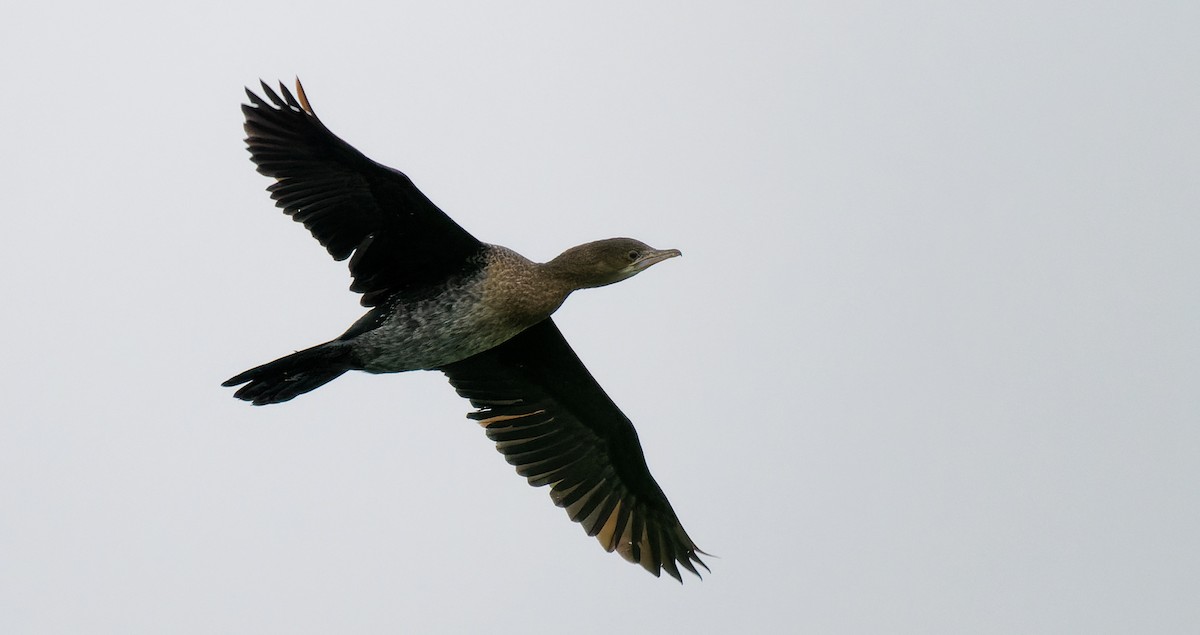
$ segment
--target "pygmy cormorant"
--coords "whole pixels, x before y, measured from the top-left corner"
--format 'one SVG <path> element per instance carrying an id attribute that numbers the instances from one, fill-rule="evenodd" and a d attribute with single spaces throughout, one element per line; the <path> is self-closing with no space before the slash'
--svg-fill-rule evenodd
<path id="1" fill-rule="evenodd" d="M 478 409 L 467 416 L 481 424 L 511 465 L 534 486 L 549 485 L 552 500 L 609 550 L 659 576 L 660 568 L 682 582 L 679 566 L 696 574 L 700 551 L 685 532 L 667 499 L 648 470 L 634 427 L 588 372 L 549 317 L 572 291 L 619 282 L 681 252 L 654 249 L 634 239 L 614 238 L 573 247 L 547 263 L 535 263 L 506 248 L 480 242 L 442 212 L 403 173 L 374 162 L 329 131 L 317 117 L 297 79 L 295 96 L 280 83 L 282 97 L 262 82 L 268 102 L 247 88 L 250 104 L 243 104 L 248 148 L 259 172 L 275 180 L 268 188 L 278 207 L 304 225 L 337 261 L 349 258 L 352 285 L 369 311 L 338 338 L 238 374 L 222 385 L 243 385 L 234 396 L 257 405 L 283 402 L 321 386 L 351 369 L 379 373 L 425 369 L 442 371 L 459 393 Z"/>

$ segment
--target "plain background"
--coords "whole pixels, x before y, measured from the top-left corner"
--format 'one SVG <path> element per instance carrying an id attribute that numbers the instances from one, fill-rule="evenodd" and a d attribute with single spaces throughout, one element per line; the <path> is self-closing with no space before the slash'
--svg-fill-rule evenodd
<path id="1" fill-rule="evenodd" d="M 6 633 L 659 632 L 968 633 L 1194 633 L 1200 624 L 1200 8 L 1196 2 L 1037 2 L 992 2 L 220 3 L 12 3 L 0 20 L 2 147 L 0 482 L 0 631 Z M 575 243 L 622 234 L 685 253 L 634 280 L 572 297 L 556 319 L 581 356 L 638 427 L 650 465 L 696 542 L 718 556 L 704 581 L 656 579 L 604 551 L 501 460 L 440 374 L 352 375 L 285 405 L 253 409 L 218 384 L 236 372 L 337 335 L 361 314 L 344 269 L 271 203 L 241 144 L 242 86 L 300 75 L 323 121 L 366 154 L 405 173 L 474 235 L 544 261 Z"/>

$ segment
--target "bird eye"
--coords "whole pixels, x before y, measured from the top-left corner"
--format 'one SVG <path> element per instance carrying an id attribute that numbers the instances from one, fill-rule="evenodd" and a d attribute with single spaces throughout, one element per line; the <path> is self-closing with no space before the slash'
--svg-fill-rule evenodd
<path id="1" fill-rule="evenodd" d="M 636 250 L 630 250 L 627 255 L 631 261 L 636 261 L 640 257 L 640 253 Z"/>

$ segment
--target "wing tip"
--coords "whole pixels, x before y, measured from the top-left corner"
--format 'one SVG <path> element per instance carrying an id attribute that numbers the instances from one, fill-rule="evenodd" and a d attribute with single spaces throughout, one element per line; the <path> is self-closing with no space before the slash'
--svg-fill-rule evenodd
<path id="1" fill-rule="evenodd" d="M 294 96 L 283 81 L 279 81 L 278 92 L 262 79 L 259 80 L 262 96 L 249 87 L 244 88 L 250 103 L 246 107 L 253 108 L 271 107 L 280 110 L 290 108 L 304 113 L 319 121 L 300 80 L 298 76 L 294 78 L 296 95 Z M 268 99 L 271 103 L 267 103 Z"/>

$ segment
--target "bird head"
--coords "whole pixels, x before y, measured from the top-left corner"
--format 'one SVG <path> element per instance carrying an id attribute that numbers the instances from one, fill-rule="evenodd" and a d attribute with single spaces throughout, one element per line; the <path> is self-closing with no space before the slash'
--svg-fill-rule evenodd
<path id="1" fill-rule="evenodd" d="M 658 250 L 631 238 L 612 238 L 588 243 L 568 249 L 546 265 L 567 279 L 573 288 L 588 288 L 604 286 L 629 278 L 657 263 L 682 254 L 676 249 Z"/>

